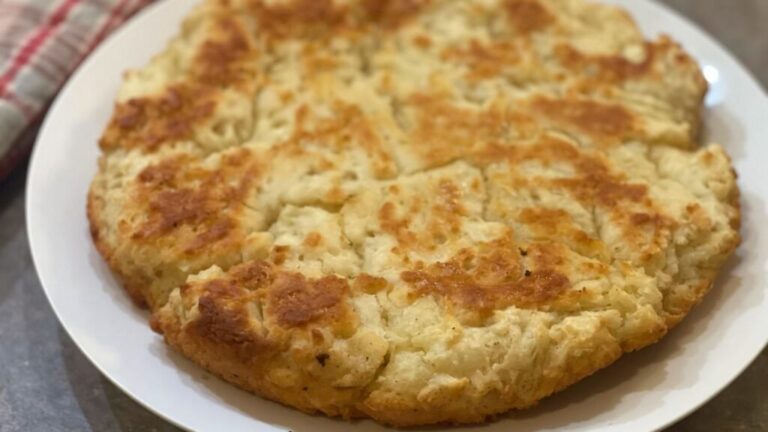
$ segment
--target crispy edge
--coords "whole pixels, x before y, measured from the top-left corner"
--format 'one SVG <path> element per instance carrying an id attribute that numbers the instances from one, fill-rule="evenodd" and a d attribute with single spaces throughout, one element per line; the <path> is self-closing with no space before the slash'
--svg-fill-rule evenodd
<path id="1" fill-rule="evenodd" d="M 146 282 L 124 270 L 114 256 L 115 248 L 106 241 L 104 234 L 107 225 L 102 218 L 103 199 L 97 191 L 97 183 L 94 181 L 91 185 L 87 198 L 86 209 L 87 218 L 89 222 L 89 231 L 94 245 L 109 267 L 117 277 L 120 284 L 128 294 L 132 301 L 139 307 L 145 309 L 150 307 L 150 296 L 146 287 Z"/>

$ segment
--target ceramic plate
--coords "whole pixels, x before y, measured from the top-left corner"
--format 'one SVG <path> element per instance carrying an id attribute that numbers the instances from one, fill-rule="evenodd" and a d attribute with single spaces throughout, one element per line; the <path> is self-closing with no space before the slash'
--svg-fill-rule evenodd
<path id="1" fill-rule="evenodd" d="M 97 140 L 108 119 L 123 70 L 143 65 L 175 33 L 182 18 L 192 6 L 190 0 L 164 0 L 144 11 L 103 44 L 78 70 L 56 100 L 38 138 L 29 173 L 27 204 L 28 229 L 34 261 L 47 296 L 66 331 L 98 369 L 132 398 L 173 423 L 192 430 L 263 431 L 333 431 L 349 427 L 345 422 L 306 415 L 241 391 L 221 381 L 166 348 L 160 337 L 149 330 L 146 312 L 134 307 L 117 283 L 91 243 L 85 211 L 87 187 L 97 168 Z M 661 6 L 647 0 L 613 0 L 629 9 L 648 35 L 669 32 L 700 61 L 712 88 L 707 99 L 706 140 L 722 142 L 735 161 L 743 197 L 743 232 L 745 241 L 711 292 L 680 326 L 657 345 L 627 356 L 614 365 L 528 411 L 509 415 L 489 425 L 454 429 L 492 431 L 544 431 L 566 427 L 570 431 L 594 430 L 631 432 L 657 430 L 685 416 L 722 390 L 758 355 L 768 340 L 768 231 L 759 227 L 767 221 L 768 173 L 764 165 L 768 158 L 768 98 L 753 78 L 720 45 L 690 23 Z M 367 432 L 387 430 L 371 421 L 358 421 L 352 428 Z"/>

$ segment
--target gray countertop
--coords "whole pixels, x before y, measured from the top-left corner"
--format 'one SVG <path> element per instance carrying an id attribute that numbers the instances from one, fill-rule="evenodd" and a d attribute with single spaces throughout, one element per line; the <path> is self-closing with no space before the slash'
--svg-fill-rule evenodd
<path id="1" fill-rule="evenodd" d="M 44 296 L 31 261 L 24 218 L 25 167 L 21 167 L 0 185 L 0 432 L 33 431 L 173 431 L 178 429 L 141 407 L 104 378 L 80 352 L 60 326 Z M 768 87 L 768 0 L 664 0 L 672 7 L 687 16 L 722 42 Z M 768 351 L 764 351 L 741 376 L 718 396 L 698 410 L 668 430 L 673 431 L 768 431 Z"/>

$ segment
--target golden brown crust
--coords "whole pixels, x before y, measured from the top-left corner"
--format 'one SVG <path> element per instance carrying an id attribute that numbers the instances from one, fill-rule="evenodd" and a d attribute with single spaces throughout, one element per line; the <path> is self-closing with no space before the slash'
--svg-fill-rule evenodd
<path id="1" fill-rule="evenodd" d="M 121 147 L 126 148 L 137 147 L 149 152 L 154 152 L 161 146 L 193 138 L 195 128 L 213 116 L 218 102 L 218 96 L 222 88 L 252 85 L 254 71 L 250 64 L 259 54 L 246 34 L 243 24 L 229 15 L 212 17 L 211 37 L 201 43 L 193 57 L 184 76 L 166 89 L 162 95 L 131 98 L 116 105 L 113 116 L 100 141 L 101 148 L 106 151 Z"/>
<path id="2" fill-rule="evenodd" d="M 587 100 L 556 100 L 545 98 L 537 98 L 532 103 L 532 107 L 536 111 L 558 123 L 564 123 L 569 126 L 576 128 L 592 136 L 620 141 L 624 141 L 634 128 L 635 119 L 628 111 L 619 105 L 605 104 Z"/>
<path id="3" fill-rule="evenodd" d="M 282 274 L 275 279 L 274 287 L 267 298 L 268 313 L 272 314 L 281 326 L 292 327 L 304 325 L 322 318 L 327 318 L 333 322 L 342 321 L 348 312 L 343 306 L 342 300 L 346 297 L 349 289 L 347 280 L 331 276 L 308 282 L 301 274 Z"/>
<path id="4" fill-rule="evenodd" d="M 194 10 L 168 48 L 143 69 L 129 72 L 101 142 L 102 158 L 87 201 L 93 242 L 134 300 L 152 309 L 152 326 L 170 345 L 220 377 L 268 398 L 307 411 L 348 418 L 366 416 L 396 426 L 477 422 L 512 409 L 525 408 L 664 336 L 702 298 L 739 241 L 739 197 L 730 161 L 720 145 L 698 148 L 696 134 L 706 85 L 696 63 L 669 37 L 647 42 L 624 10 L 578 0 L 206 0 Z"/>
<path id="5" fill-rule="evenodd" d="M 522 34 L 527 34 L 544 29 L 555 22 L 555 18 L 544 5 L 543 3 L 535 0 L 506 0 L 503 5 L 506 14 L 515 30 Z"/>
<path id="6" fill-rule="evenodd" d="M 158 146 L 164 143 L 191 138 L 193 125 L 210 117 L 213 112 L 215 103 L 210 95 L 205 90 L 186 87 L 181 85 L 168 89 L 165 95 L 158 98 L 142 98 L 132 99 L 115 107 L 115 112 L 111 121 L 100 141 L 100 146 L 106 150 L 120 146 L 127 147 L 142 147 L 149 151 L 156 150 Z"/>

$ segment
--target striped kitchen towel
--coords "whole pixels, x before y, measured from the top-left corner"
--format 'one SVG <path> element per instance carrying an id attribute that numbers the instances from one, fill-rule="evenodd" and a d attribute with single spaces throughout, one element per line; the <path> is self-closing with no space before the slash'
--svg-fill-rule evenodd
<path id="1" fill-rule="evenodd" d="M 6 176 L 15 165 L 28 154 L 38 125 L 52 99 L 72 71 L 100 41 L 129 17 L 152 0 L 0 0 L 0 179 Z"/>

